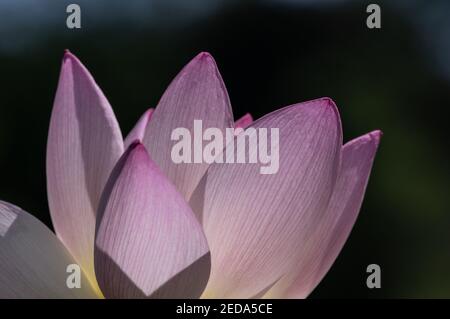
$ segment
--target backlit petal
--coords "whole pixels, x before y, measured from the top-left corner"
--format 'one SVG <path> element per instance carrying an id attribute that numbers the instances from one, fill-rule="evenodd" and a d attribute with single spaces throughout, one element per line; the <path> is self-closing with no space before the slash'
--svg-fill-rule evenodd
<path id="1" fill-rule="evenodd" d="M 172 131 L 177 128 L 185 128 L 189 130 L 194 141 L 194 135 L 193 130 L 194 120 L 202 120 L 203 130 L 212 127 L 222 129 L 233 127 L 233 116 L 227 92 L 214 60 L 208 53 L 200 53 L 179 73 L 166 90 L 152 116 L 152 120 L 149 124 L 145 133 L 143 142 L 152 158 L 165 174 L 175 185 L 187 201 L 207 169 L 209 165 L 205 162 L 199 163 L 174 163 L 171 158 L 172 147 L 176 142 L 171 140 Z M 203 132 L 201 132 L 195 137 L 201 140 Z M 199 148 L 192 143 L 192 149 Z"/>
<path id="2" fill-rule="evenodd" d="M 96 235 L 95 266 L 98 282 L 105 296 L 111 298 L 194 298 L 199 296 L 205 287 L 210 272 L 210 256 L 203 230 L 185 200 L 149 157 L 143 145 L 139 143 L 133 143 L 121 159 L 112 173 L 104 192 L 100 206 Z"/>
<path id="3" fill-rule="evenodd" d="M 307 243 L 298 246 L 307 246 L 308 250 L 298 248 L 298 262 L 288 274 L 267 293 L 266 298 L 306 298 L 322 279 L 331 267 L 343 247 L 358 216 L 374 159 L 381 135 L 381 131 L 374 131 L 351 141 L 343 146 L 341 167 L 333 194 L 323 219 Z"/>
<path id="4" fill-rule="evenodd" d="M 144 136 L 145 130 L 151 118 L 154 109 L 150 108 L 142 115 L 134 127 L 127 136 L 124 141 L 124 145 L 125 149 L 129 147 L 134 141 L 138 141 L 142 142 Z"/>
<path id="5" fill-rule="evenodd" d="M 53 223 L 57 235 L 66 246 L 77 261 L 86 271 L 90 279 L 95 283 L 93 260 L 93 255 L 95 224 L 95 216 L 101 192 L 114 165 L 123 152 L 123 142 L 120 130 L 112 110 L 108 102 L 90 74 L 75 56 L 66 51 L 63 61 L 50 124 L 47 148 L 47 184 L 49 204 Z"/>
<path id="6" fill-rule="evenodd" d="M 81 271 L 80 288 L 69 288 L 66 283 L 72 273 L 67 271 L 67 267 L 76 263 L 64 246 L 58 239 L 47 227 L 34 217 L 21 209 L 11 204 L 0 201 L 0 298 L 93 298 L 97 297 L 89 282 Z"/>
<path id="7" fill-rule="evenodd" d="M 194 205 L 194 210 L 203 223 L 211 253 L 211 276 L 204 297 L 226 297 L 247 298 L 257 295 L 274 283 L 291 267 L 294 261 L 293 256 L 297 243 L 308 237 L 321 218 L 332 192 L 336 178 L 342 141 L 340 122 L 336 107 L 330 99 L 324 98 L 283 108 L 255 121 L 245 132 L 251 132 L 250 128 L 268 128 L 268 150 L 273 142 L 279 149 L 279 169 L 273 174 L 261 174 L 261 167 L 269 164 L 212 164 L 201 186 L 204 188 L 204 205 Z M 271 140 L 271 128 L 279 128 L 279 142 Z"/>

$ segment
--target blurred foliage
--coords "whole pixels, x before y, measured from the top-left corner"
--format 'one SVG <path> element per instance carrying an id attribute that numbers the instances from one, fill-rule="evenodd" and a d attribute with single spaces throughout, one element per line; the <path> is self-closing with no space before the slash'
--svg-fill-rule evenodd
<path id="1" fill-rule="evenodd" d="M 381 128 L 384 134 L 359 218 L 347 243 L 332 269 L 313 294 L 312 298 L 331 297 L 450 297 L 450 278 L 449 145 L 447 110 L 450 105 L 450 84 L 431 70 L 424 46 L 407 20 L 397 13 L 384 9 L 382 30 L 368 30 L 365 25 L 365 5 L 352 3 L 325 7 L 282 6 L 251 1 L 247 3 L 225 6 L 182 25 L 165 24 L 160 26 L 109 23 L 101 27 L 89 28 L 96 18 L 84 8 L 81 30 L 66 30 L 63 22 L 57 31 L 41 29 L 42 40 L 26 50 L 13 53 L 0 53 L 0 198 L 21 206 L 51 227 L 46 199 L 45 156 L 47 131 L 63 50 L 68 48 L 77 55 L 90 70 L 113 106 L 125 136 L 145 109 L 156 105 L 165 88 L 181 67 L 200 51 L 210 51 L 215 58 L 228 89 L 236 118 L 249 111 L 257 118 L 282 106 L 323 96 L 330 96 L 335 100 L 341 112 L 345 141 L 372 130 Z M 369 290 L 366 286 L 366 266 L 373 262 L 382 267 L 382 289 Z"/>

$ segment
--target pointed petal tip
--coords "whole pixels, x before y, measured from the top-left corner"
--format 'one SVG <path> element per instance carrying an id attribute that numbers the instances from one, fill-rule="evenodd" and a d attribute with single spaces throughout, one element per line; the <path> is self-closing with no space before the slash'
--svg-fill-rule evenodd
<path id="1" fill-rule="evenodd" d="M 77 56 L 67 49 L 64 50 L 64 51 L 62 67 L 63 69 L 67 66 L 71 66 L 73 68 L 77 69 L 82 70 L 83 73 L 86 73 L 91 80 L 95 82 L 95 81 L 90 73 L 80 60 L 79 60 Z"/>
<path id="2" fill-rule="evenodd" d="M 311 100 L 294 104 L 286 107 L 287 109 L 292 107 L 297 108 L 301 108 L 305 107 L 310 108 L 310 110 L 317 114 L 330 115 L 336 118 L 339 123 L 341 122 L 340 115 L 336 104 L 332 98 L 326 97 L 322 97 Z"/>
<path id="3" fill-rule="evenodd" d="M 342 128 L 342 122 L 338 108 L 336 104 L 332 98 L 328 97 L 324 97 L 319 100 L 324 101 L 324 105 L 326 109 L 326 114 L 330 115 L 337 124 L 338 129 L 338 133 L 337 135 L 340 140 L 340 144 L 342 145 L 343 144 L 342 137 L 343 139 L 342 133 L 343 129 Z"/>
<path id="4" fill-rule="evenodd" d="M 152 116 L 155 109 L 153 108 L 148 108 L 144 113 L 143 115 L 144 119 L 145 120 L 143 124 L 145 124 L 144 128 L 145 127 L 146 127 L 148 123 L 151 119 Z"/>
<path id="5" fill-rule="evenodd" d="M 375 130 L 354 139 L 346 143 L 345 145 L 351 145 L 356 143 L 361 144 L 373 143 L 374 149 L 378 148 L 382 135 L 383 137 L 383 132 L 380 130 Z"/>
<path id="6" fill-rule="evenodd" d="M 210 53 L 205 51 L 203 51 L 199 53 L 196 57 L 196 59 L 201 60 L 214 60 L 214 59 Z"/>
<path id="7" fill-rule="evenodd" d="M 135 139 L 135 140 L 131 142 L 129 148 L 128 146 L 128 151 L 130 152 L 137 148 L 138 147 L 143 147 L 143 146 L 140 140 L 139 139 Z"/>
<path id="8" fill-rule="evenodd" d="M 253 120 L 253 118 L 251 114 L 250 113 L 246 113 L 242 118 L 246 119 L 248 121 L 252 122 Z"/>
<path id="9" fill-rule="evenodd" d="M 205 74 L 201 72 L 204 72 L 212 74 L 217 74 L 218 72 L 217 64 L 211 54 L 207 52 L 200 52 L 186 64 L 179 74 L 179 76 L 187 75 L 192 74 L 190 75 L 197 74 Z"/>
<path id="10" fill-rule="evenodd" d="M 314 99 L 296 103 L 286 106 L 276 111 L 277 112 L 281 110 L 308 110 L 311 114 L 334 117 L 338 123 L 341 123 L 340 115 L 336 104 L 331 98 L 327 97 L 322 97 Z M 262 119 L 261 117 L 258 121 Z"/>
<path id="11" fill-rule="evenodd" d="M 339 111 L 337 106 L 333 99 L 329 97 L 323 97 L 304 103 L 299 104 L 305 104 L 309 105 L 317 110 L 316 113 L 327 118 L 332 122 L 336 123 L 338 131 L 337 137 L 341 140 L 340 142 L 342 145 L 342 123 Z"/>
<path id="12" fill-rule="evenodd" d="M 194 57 L 188 65 L 207 65 L 212 67 L 216 69 L 217 67 L 215 60 L 212 55 L 208 52 L 202 51 L 204 52 L 201 52 Z"/>
<path id="13" fill-rule="evenodd" d="M 137 158 L 144 160 L 145 162 L 149 161 L 152 162 L 147 151 L 145 147 L 139 139 L 135 139 L 129 146 L 123 156 L 125 160 L 126 161 L 127 161 L 132 158 L 134 159 Z"/>
<path id="14" fill-rule="evenodd" d="M 64 50 L 63 61 L 63 67 L 67 62 L 71 62 L 72 66 L 81 70 L 95 83 L 95 81 L 90 72 L 76 55 L 67 49 Z"/>
<path id="15" fill-rule="evenodd" d="M 337 118 L 340 122 L 340 116 L 337 105 L 333 99 L 329 97 L 323 97 L 316 100 L 314 101 L 320 102 L 321 105 L 328 111 L 333 112 L 333 113 Z"/>
<path id="16" fill-rule="evenodd" d="M 133 128 L 129 133 L 125 139 L 124 142 L 125 150 L 126 148 L 127 150 L 131 143 L 137 140 L 142 141 L 144 137 L 145 133 L 145 131 L 152 116 L 154 109 L 152 108 L 148 108 L 142 115 L 137 122 Z"/>
<path id="17" fill-rule="evenodd" d="M 369 133 L 370 134 L 375 138 L 380 139 L 381 139 L 381 138 L 384 134 L 381 130 L 377 129 L 378 130 L 375 130 Z"/>
<path id="18" fill-rule="evenodd" d="M 63 59 L 64 64 L 67 61 L 78 61 L 77 57 L 68 49 L 66 49 L 64 50 Z"/>
<path id="19" fill-rule="evenodd" d="M 250 125 L 254 121 L 252 116 L 250 113 L 246 113 L 245 115 L 240 118 L 236 121 L 235 122 L 235 128 L 245 128 Z"/>
<path id="20" fill-rule="evenodd" d="M 136 165 L 140 166 L 143 165 L 149 170 L 157 174 L 163 174 L 158 166 L 154 161 L 147 150 L 144 144 L 139 140 L 135 140 L 128 148 L 126 152 L 125 152 L 123 156 L 125 162 L 132 166 Z"/>
<path id="21" fill-rule="evenodd" d="M 373 140 L 375 144 L 375 147 L 378 147 L 379 144 L 382 136 L 383 136 L 383 132 L 380 130 L 374 130 L 368 134 Z"/>
<path id="22" fill-rule="evenodd" d="M 154 111 L 154 108 L 150 108 L 152 107 L 149 108 L 146 110 L 145 115 L 147 116 L 147 120 L 151 120 L 150 119 Z"/>

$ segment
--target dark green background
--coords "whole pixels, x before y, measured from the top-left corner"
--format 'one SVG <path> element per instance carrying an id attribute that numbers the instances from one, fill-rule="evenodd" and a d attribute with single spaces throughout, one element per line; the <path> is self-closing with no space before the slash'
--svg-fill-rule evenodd
<path id="1" fill-rule="evenodd" d="M 41 1 L 39 5 L 21 6 L 7 0 L 0 10 L 0 199 L 11 202 L 32 213 L 51 227 L 46 198 L 45 157 L 47 130 L 63 51 L 66 47 L 76 54 L 90 70 L 112 105 L 125 136 L 145 109 L 155 105 L 169 82 L 184 65 L 200 51 L 209 51 L 215 58 L 227 86 L 236 118 L 249 111 L 257 118 L 282 106 L 323 96 L 333 97 L 339 107 L 343 123 L 345 141 L 375 129 L 382 129 L 384 133 L 359 218 L 347 243 L 332 269 L 311 297 L 450 297 L 450 281 L 449 142 L 447 109 L 450 105 L 450 87 L 448 70 L 450 57 L 444 49 L 450 46 L 450 33 L 438 21 L 450 13 L 444 1 L 399 1 L 398 6 L 378 1 L 382 8 L 382 29 L 370 30 L 365 26 L 367 1 L 319 1 L 314 5 L 304 3 L 312 1 L 153 1 L 151 6 L 141 6 L 143 1 L 97 1 L 95 7 L 92 1 Z M 82 10 L 82 30 L 68 30 L 65 25 L 65 6 L 72 2 L 80 3 Z M 372 263 L 380 264 L 382 271 L 382 289 L 369 290 L 366 286 L 366 266 Z M 126 10 L 127 6 L 137 5 L 137 10 Z M 424 16 L 428 12 L 437 16 Z"/>

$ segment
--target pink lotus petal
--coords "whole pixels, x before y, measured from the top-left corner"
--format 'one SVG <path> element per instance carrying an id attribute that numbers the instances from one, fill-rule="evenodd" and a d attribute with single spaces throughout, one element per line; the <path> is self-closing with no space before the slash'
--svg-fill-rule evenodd
<path id="1" fill-rule="evenodd" d="M 124 141 L 124 146 L 126 150 L 133 142 L 137 140 L 137 141 L 142 142 L 146 128 L 152 116 L 154 109 L 150 108 L 142 115 L 134 127 L 127 136 Z"/>
<path id="2" fill-rule="evenodd" d="M 252 124 L 253 120 L 253 119 L 250 113 L 248 113 L 236 121 L 235 122 L 234 127 L 237 128 L 241 128 L 245 129 L 247 127 Z"/>
<path id="3" fill-rule="evenodd" d="M 345 243 L 355 222 L 361 206 L 375 155 L 381 135 L 381 131 L 374 131 L 349 142 L 343 146 L 342 155 L 342 163 L 334 191 L 322 222 L 308 242 L 309 249 L 302 253 L 298 253 L 298 264 L 278 283 L 267 293 L 266 297 L 273 298 L 306 298 L 322 279 L 331 267 Z"/>
<path id="4" fill-rule="evenodd" d="M 49 204 L 54 227 L 58 236 L 87 273 L 90 280 L 95 283 L 93 256 L 95 221 L 95 216 L 101 192 L 114 165 L 123 152 L 123 142 L 120 130 L 112 110 L 108 102 L 90 74 L 75 56 L 67 51 L 64 57 L 57 91 L 54 103 L 50 125 L 47 148 L 47 183 Z"/>
<path id="5" fill-rule="evenodd" d="M 268 175 L 260 174 L 260 164 L 211 164 L 204 182 L 204 203 L 202 212 L 197 205 L 196 212 L 203 221 L 204 227 L 211 253 L 211 277 L 203 297 L 247 298 L 257 295 L 274 283 L 293 265 L 297 243 L 301 242 L 310 235 L 321 220 L 321 213 L 325 210 L 336 179 L 342 140 L 339 116 L 334 104 L 328 97 L 283 108 L 255 121 L 250 127 L 257 128 L 279 128 L 279 169 L 276 174 Z"/>
<path id="6" fill-rule="evenodd" d="M 201 227 L 187 203 L 149 157 L 143 145 L 139 143 L 133 143 L 119 162 L 112 173 L 104 192 L 99 210 L 95 250 L 95 266 L 98 282 L 105 296 L 111 298 L 169 297 L 173 298 L 198 297 L 204 289 L 209 276 L 210 264 L 209 250 Z"/>
<path id="7" fill-rule="evenodd" d="M 173 144 L 171 136 L 173 130 L 180 127 L 189 129 L 192 136 L 194 120 L 202 120 L 204 130 L 210 127 L 222 129 L 233 126 L 233 116 L 227 92 L 214 60 L 208 53 L 200 53 L 180 72 L 166 90 L 153 114 L 152 119 L 147 128 L 143 141 L 152 158 L 166 175 L 175 185 L 187 201 L 207 169 L 209 165 L 205 163 L 189 164 L 182 163 L 176 164 L 171 160 L 171 151 Z"/>
<path id="8" fill-rule="evenodd" d="M 81 272 L 80 288 L 69 289 L 66 282 L 70 273 L 66 272 L 67 266 L 76 263 L 65 247 L 47 227 L 31 215 L 14 205 L 1 201 L 0 202 L 0 298 L 96 298 L 97 296 L 85 276 Z"/>

